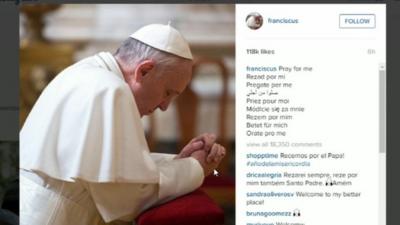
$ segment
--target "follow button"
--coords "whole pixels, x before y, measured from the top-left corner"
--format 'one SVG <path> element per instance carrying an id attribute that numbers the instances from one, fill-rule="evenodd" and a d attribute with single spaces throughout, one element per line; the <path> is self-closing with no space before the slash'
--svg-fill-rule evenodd
<path id="1" fill-rule="evenodd" d="M 344 29 L 349 28 L 361 28 L 368 29 L 375 28 L 376 24 L 375 18 L 375 14 L 340 14 L 339 17 L 339 27 Z"/>

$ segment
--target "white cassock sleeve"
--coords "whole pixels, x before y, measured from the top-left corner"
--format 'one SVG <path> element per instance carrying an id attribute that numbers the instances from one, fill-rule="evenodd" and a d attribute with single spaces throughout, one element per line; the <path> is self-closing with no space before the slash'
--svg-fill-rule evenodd
<path id="1" fill-rule="evenodd" d="M 172 154 L 166 154 L 152 153 L 151 156 L 158 166 L 160 173 L 160 184 L 120 183 L 101 183 L 83 182 L 92 197 L 97 208 L 103 219 L 107 222 L 118 220 L 131 221 L 141 212 L 154 205 L 165 202 L 190 192 L 199 187 L 203 181 L 204 177 L 203 169 L 197 160 L 191 157 L 182 159 L 172 159 L 176 156 Z"/>

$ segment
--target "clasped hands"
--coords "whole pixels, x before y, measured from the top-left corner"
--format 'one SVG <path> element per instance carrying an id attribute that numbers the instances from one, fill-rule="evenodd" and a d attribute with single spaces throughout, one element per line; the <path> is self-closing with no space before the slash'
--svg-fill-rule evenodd
<path id="1" fill-rule="evenodd" d="M 226 151 L 224 147 L 216 142 L 216 135 L 208 133 L 204 133 L 204 134 L 192 139 L 181 151 L 175 158 L 177 159 L 181 158 L 192 157 L 196 159 L 200 164 L 203 168 L 205 176 L 210 175 L 218 166 L 226 154 Z"/>

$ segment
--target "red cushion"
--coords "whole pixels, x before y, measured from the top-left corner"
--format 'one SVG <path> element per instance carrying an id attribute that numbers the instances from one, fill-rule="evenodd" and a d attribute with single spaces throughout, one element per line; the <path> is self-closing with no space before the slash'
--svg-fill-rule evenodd
<path id="1" fill-rule="evenodd" d="M 224 224 L 224 215 L 222 209 L 217 205 L 203 192 L 197 189 L 196 191 L 161 205 L 148 210 L 139 215 L 136 219 L 136 224 L 141 225 L 209 225 Z"/>
<path id="2" fill-rule="evenodd" d="M 217 176 L 213 176 L 209 175 L 211 176 L 206 177 L 202 185 L 202 187 L 219 187 L 234 188 L 235 186 L 235 182 L 234 178 L 226 175 Z"/>

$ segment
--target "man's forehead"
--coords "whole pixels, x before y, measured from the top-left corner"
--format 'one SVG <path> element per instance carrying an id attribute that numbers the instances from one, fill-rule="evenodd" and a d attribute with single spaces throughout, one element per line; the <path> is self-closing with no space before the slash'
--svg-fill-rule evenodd
<path id="1" fill-rule="evenodd" d="M 184 62 L 180 63 L 179 63 L 174 67 L 176 68 L 175 71 L 176 75 L 181 79 L 188 79 L 190 80 L 192 76 L 192 69 L 193 65 L 192 61 L 185 60 Z"/>
<path id="2" fill-rule="evenodd" d="M 180 69 L 174 72 L 169 76 L 165 76 L 168 80 L 166 83 L 166 89 L 174 92 L 181 93 L 190 82 L 192 77 L 192 72 L 191 67 L 185 68 L 180 67 Z"/>

